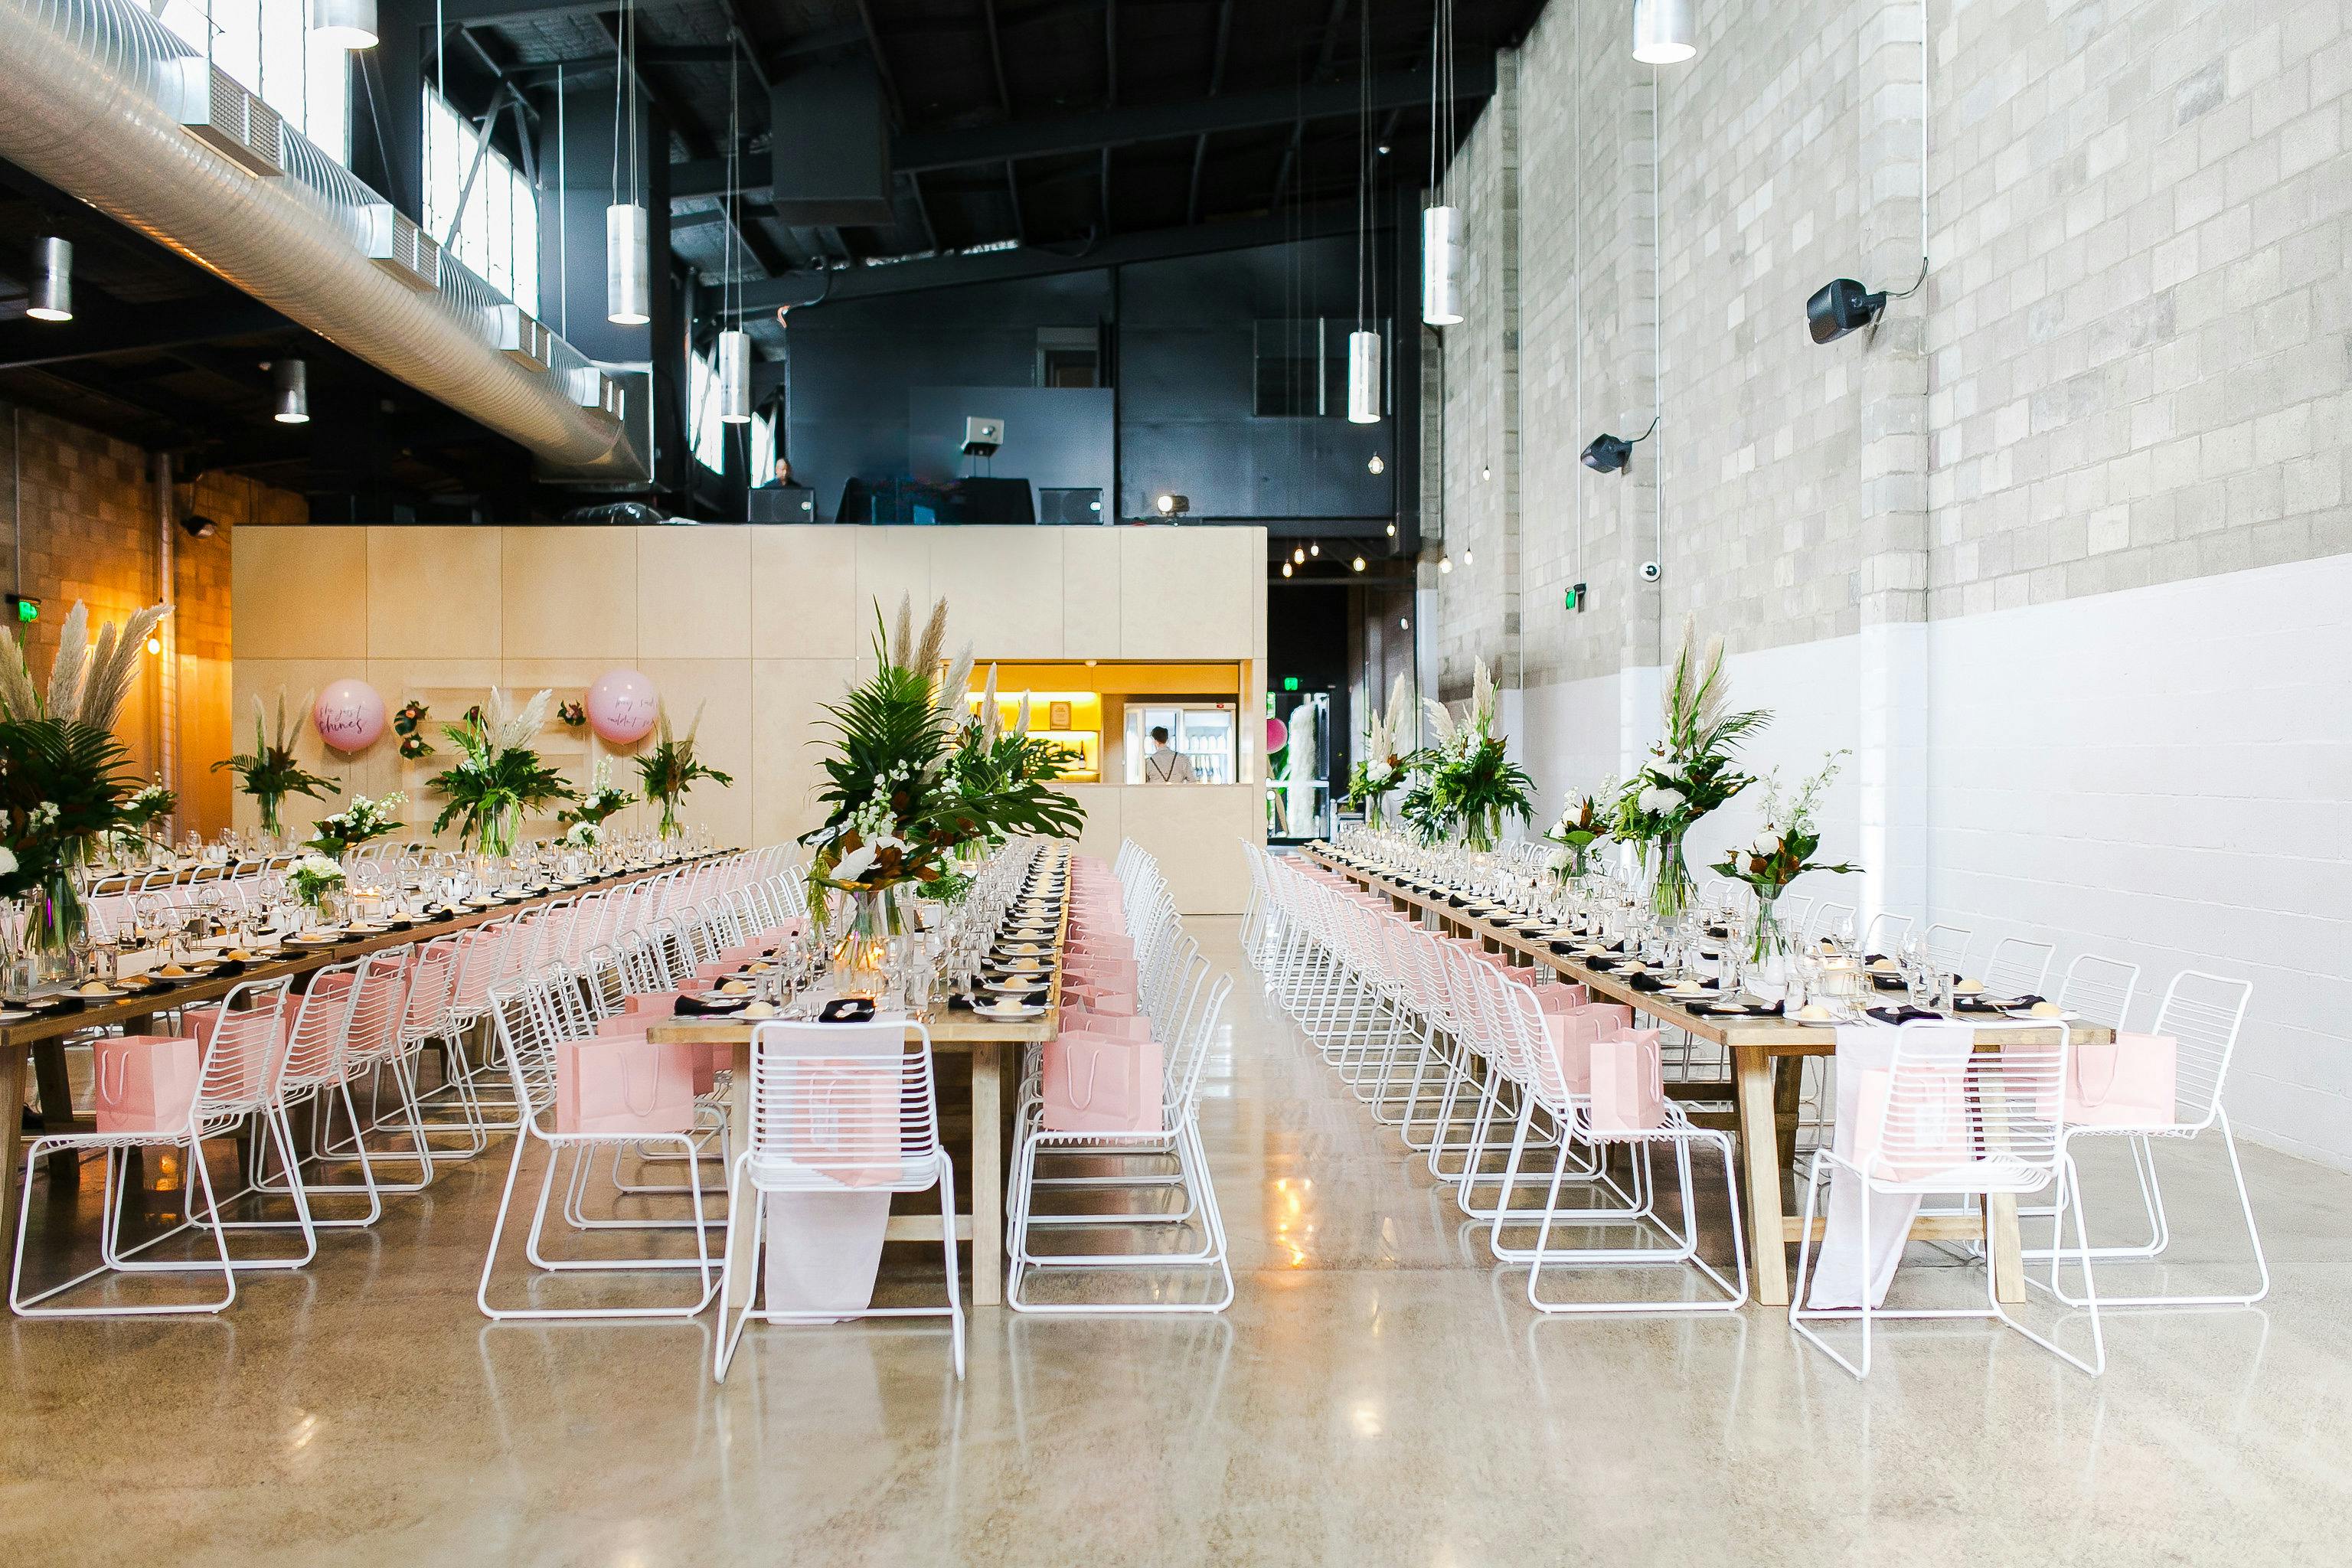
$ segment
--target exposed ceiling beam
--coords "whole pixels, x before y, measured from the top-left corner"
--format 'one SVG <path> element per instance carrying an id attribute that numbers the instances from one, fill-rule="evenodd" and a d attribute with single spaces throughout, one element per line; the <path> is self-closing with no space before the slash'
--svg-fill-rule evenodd
<path id="1" fill-rule="evenodd" d="M 891 296 L 966 285 L 1034 279 L 1147 261 L 1222 253 L 1353 232 L 1359 216 L 1355 204 L 1332 202 L 1247 218 L 1116 235 L 1082 252 L 1067 253 L 1034 247 L 926 258 L 879 266 L 863 265 L 824 273 L 803 272 L 743 285 L 740 309 L 746 314 L 761 313 L 783 305 L 801 306 Z"/>
<path id="2" fill-rule="evenodd" d="M 157 351 L 230 338 L 291 329 L 292 324 L 278 312 L 247 295 L 195 303 L 186 300 L 86 311 L 69 322 L 47 323 L 26 320 L 0 327 L 0 370 L 27 368 L 128 353 Z"/>
<path id="3" fill-rule="evenodd" d="M 1328 75 L 1336 54 L 1339 23 L 1343 19 L 1349 0 L 1332 0 L 1332 6 L 1324 22 L 1317 64 L 1308 80 L 1320 85 Z M 1303 118 L 1293 123 L 1288 142 L 1279 164 L 1268 205 L 1279 205 L 1285 195 L 1302 146 L 1306 123 Z M 1360 111 L 1362 105 L 1360 98 L 1356 108 Z"/>
<path id="4" fill-rule="evenodd" d="M 1289 89 L 1146 106 L 952 132 L 901 133 L 893 137 L 892 167 L 900 172 L 926 171 L 1100 150 L 1105 147 L 1192 138 L 1214 132 L 1292 125 L 1297 121 L 1352 118 L 1360 109 L 1357 85 L 1349 82 L 1310 85 L 1302 91 Z M 1426 71 L 1379 75 L 1371 83 L 1373 110 L 1412 109 L 1427 102 L 1433 81 Z M 723 163 L 700 159 L 672 165 L 672 197 L 718 195 L 725 186 Z M 1494 79 L 1491 57 L 1464 61 L 1455 71 L 1457 96 L 1480 100 L 1491 94 Z"/>
<path id="5" fill-rule="evenodd" d="M 1234 0 L 1220 0 L 1213 52 L 1213 67 L 1207 95 L 1212 100 L 1221 95 L 1224 78 Z M 1188 186 L 1187 223 L 1198 223 L 1200 216 L 1202 178 L 1209 142 L 1208 132 L 1196 135 Z"/>

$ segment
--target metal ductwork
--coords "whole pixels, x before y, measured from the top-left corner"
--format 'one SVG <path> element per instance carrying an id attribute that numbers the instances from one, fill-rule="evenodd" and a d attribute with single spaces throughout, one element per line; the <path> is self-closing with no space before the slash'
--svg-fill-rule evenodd
<path id="1" fill-rule="evenodd" d="M 122 0 L 0 0 L 0 156 L 186 257 L 360 359 L 534 452 L 547 478 L 609 484 L 645 480 L 648 467 L 625 420 L 617 387 L 581 354 L 420 236 L 403 236 L 382 197 L 292 130 L 143 10 Z"/>

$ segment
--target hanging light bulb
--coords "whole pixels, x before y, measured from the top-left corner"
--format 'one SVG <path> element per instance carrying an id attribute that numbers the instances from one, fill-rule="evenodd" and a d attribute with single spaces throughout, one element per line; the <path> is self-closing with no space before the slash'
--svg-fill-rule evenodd
<path id="1" fill-rule="evenodd" d="M 1633 55 L 1637 61 L 1654 65 L 1679 64 L 1690 60 L 1697 53 L 1694 0 L 1634 0 L 1633 11 Z"/>
<path id="2" fill-rule="evenodd" d="M 608 321 L 616 325 L 644 325 L 649 321 L 650 288 L 647 268 L 648 218 L 645 206 L 633 202 L 609 205 L 606 214 Z"/>
<path id="3" fill-rule="evenodd" d="M 751 420 L 751 342 L 747 333 L 738 328 L 720 331 L 717 343 L 720 419 L 727 424 L 747 424 Z"/>
<path id="4" fill-rule="evenodd" d="M 59 322 L 72 320 L 72 268 L 73 247 L 69 241 L 55 236 L 42 236 L 34 240 L 32 260 L 32 284 L 26 315 L 39 321 Z"/>
<path id="5" fill-rule="evenodd" d="M 1369 472 L 1376 476 L 1384 472 L 1386 465 L 1382 457 L 1375 452 L 1370 458 L 1367 465 Z"/>
<path id="6" fill-rule="evenodd" d="M 1308 547 L 1308 553 L 1313 556 L 1319 557 L 1319 542 L 1313 542 Z"/>
<path id="7" fill-rule="evenodd" d="M 1441 555 L 1438 564 L 1438 568 L 1441 574 L 1450 574 L 1454 567 L 1449 556 Z"/>
<path id="8" fill-rule="evenodd" d="M 372 48 L 379 43 L 377 0 L 311 0 L 310 10 L 310 32 L 314 41 L 347 50 Z"/>
<path id="9" fill-rule="evenodd" d="M 1282 577 L 1288 578 L 1294 575 L 1293 565 L 1290 562 L 1284 562 L 1281 567 Z"/>
<path id="10" fill-rule="evenodd" d="M 1381 416 L 1381 342 L 1378 332 L 1359 330 L 1349 334 L 1349 421 L 1359 424 L 1376 424 Z"/>
<path id="11" fill-rule="evenodd" d="M 1397 527 L 1395 523 L 1391 522 L 1386 525 L 1386 536 L 1393 539 L 1397 533 Z"/>
<path id="12" fill-rule="evenodd" d="M 1292 555 L 1292 559 L 1295 563 L 1303 564 L 1307 557 L 1304 549 L 1295 547 Z"/>
<path id="13" fill-rule="evenodd" d="M 1475 550 L 1465 549 L 1465 564 L 1475 566 Z"/>
<path id="14" fill-rule="evenodd" d="M 308 403 L 307 363 L 299 359 L 279 359 L 271 363 L 273 391 L 273 419 L 278 423 L 291 425 L 307 424 L 310 417 Z"/>
<path id="15" fill-rule="evenodd" d="M 1423 210 L 1423 319 L 1426 324 L 1441 326 L 1457 324 L 1464 320 L 1460 301 L 1460 276 L 1463 261 L 1461 209 L 1443 205 Z"/>
<path id="16" fill-rule="evenodd" d="M 1362 574 L 1367 568 L 1367 563 L 1364 557 L 1360 554 L 1352 558 L 1351 566 L 1353 571 Z"/>

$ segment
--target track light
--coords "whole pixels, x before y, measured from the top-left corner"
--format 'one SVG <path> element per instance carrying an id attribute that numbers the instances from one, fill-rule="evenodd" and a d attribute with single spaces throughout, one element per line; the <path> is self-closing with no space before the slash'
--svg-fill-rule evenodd
<path id="1" fill-rule="evenodd" d="M 320 43 L 348 50 L 373 48 L 379 43 L 377 0 L 311 0 L 310 14 L 310 37 Z"/>
<path id="2" fill-rule="evenodd" d="M 193 539 L 206 540 L 215 537 L 218 531 L 218 524 L 213 519 L 198 514 L 193 513 L 180 520 L 179 527 Z"/>
<path id="3" fill-rule="evenodd" d="M 1580 459 L 1585 466 L 1599 472 L 1621 472 L 1625 469 L 1633 446 L 1645 439 L 1655 430 L 1657 422 L 1654 417 L 1652 426 L 1640 436 L 1628 440 L 1605 433 L 1599 436 L 1584 449 Z"/>
<path id="4" fill-rule="evenodd" d="M 72 243 L 56 236 L 37 237 L 33 243 L 30 300 L 26 314 L 38 321 L 59 322 L 72 320 Z"/>
<path id="5" fill-rule="evenodd" d="M 1633 55 L 1638 62 L 1654 65 L 1679 64 L 1690 60 L 1697 53 L 1694 0 L 1633 0 Z"/>
<path id="6" fill-rule="evenodd" d="M 307 363 L 299 359 L 278 359 L 270 364 L 273 387 L 273 419 L 278 423 L 291 425 L 307 424 L 310 417 L 308 401 Z"/>
<path id="7" fill-rule="evenodd" d="M 609 205 L 606 212 L 608 319 L 612 324 L 632 326 L 649 323 L 650 288 L 647 268 L 648 217 L 645 207 L 633 202 Z"/>
<path id="8" fill-rule="evenodd" d="M 751 421 L 751 343 L 748 333 L 739 329 L 728 329 L 719 332 L 717 346 L 720 421 L 729 424 L 748 424 Z"/>
<path id="9" fill-rule="evenodd" d="M 1161 517 L 1173 518 L 1189 512 L 1192 504 L 1188 496 L 1171 492 L 1159 494 L 1155 500 L 1155 509 Z"/>

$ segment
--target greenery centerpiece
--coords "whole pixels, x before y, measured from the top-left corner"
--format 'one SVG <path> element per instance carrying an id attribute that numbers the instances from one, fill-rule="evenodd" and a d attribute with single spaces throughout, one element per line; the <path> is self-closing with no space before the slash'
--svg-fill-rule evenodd
<path id="1" fill-rule="evenodd" d="M 949 771 L 963 805 L 979 821 L 981 839 L 992 846 L 1021 832 L 1051 837 L 1075 836 L 1084 815 L 1069 796 L 1049 787 L 1072 771 L 1079 757 L 1072 749 L 1031 732 L 1032 708 L 1024 694 L 1011 729 L 1003 725 L 997 695 L 997 672 L 992 665 L 982 693 L 979 712 L 960 724 Z"/>
<path id="2" fill-rule="evenodd" d="M 1570 879 L 1582 877 L 1591 869 L 1590 858 L 1592 847 L 1611 833 L 1617 795 L 1613 781 L 1604 784 L 1599 791 L 1570 802 L 1545 837 L 1562 847 L 1554 856 L 1551 868 L 1556 874 Z"/>
<path id="3" fill-rule="evenodd" d="M 1791 795 L 1783 795 L 1777 768 L 1768 773 L 1764 784 L 1763 826 L 1746 847 L 1732 851 L 1714 870 L 1748 884 L 1759 905 L 1748 945 L 1750 962 L 1759 963 L 1788 951 L 1789 942 L 1777 916 L 1777 902 L 1798 876 L 1814 870 L 1841 874 L 1858 872 L 1862 868 L 1847 863 L 1815 862 L 1811 858 L 1821 844 L 1814 818 L 1820 799 L 1839 771 L 1843 752 L 1831 753 L 1820 771 L 1801 781 Z"/>
<path id="4" fill-rule="evenodd" d="M 683 799 L 697 781 L 708 780 L 722 787 L 731 787 L 732 777 L 700 762 L 696 753 L 696 738 L 702 711 L 699 707 L 683 739 L 673 734 L 666 707 L 659 713 L 656 744 L 636 758 L 645 800 L 660 807 L 659 833 L 665 840 L 676 837 L 680 829 L 678 812 Z"/>
<path id="5" fill-rule="evenodd" d="M 431 785 L 446 802 L 433 825 L 436 834 L 457 821 L 461 841 L 473 841 L 485 855 L 502 856 L 511 853 L 522 812 L 572 799 L 572 791 L 530 744 L 543 725 L 553 693 L 543 689 L 519 710 L 510 709 L 501 692 L 492 688 L 487 709 L 471 709 L 463 723 L 444 726 L 445 735 L 459 752 L 457 763 L 431 780 Z"/>
<path id="6" fill-rule="evenodd" d="M 1375 710 L 1369 720 L 1364 752 L 1352 767 L 1347 795 L 1348 804 L 1361 812 L 1367 827 L 1377 831 L 1384 826 L 1386 797 L 1405 779 L 1414 750 L 1404 735 L 1414 716 L 1407 678 L 1401 673 L 1393 682 L 1385 711 Z"/>
<path id="7" fill-rule="evenodd" d="M 1737 742 L 1770 721 L 1768 711 L 1729 711 L 1723 639 L 1717 637 L 1696 649 L 1694 626 L 1686 623 L 1682 645 L 1670 669 L 1662 704 L 1664 739 L 1626 784 L 1617 820 L 1626 841 L 1654 845 L 1650 887 L 1653 912 L 1664 921 L 1678 920 L 1696 891 L 1684 856 L 1684 838 L 1691 826 L 1754 782 L 1735 765 Z"/>
<path id="8" fill-rule="evenodd" d="M 170 609 L 154 605 L 89 635 L 87 610 L 77 602 L 63 625 L 46 693 L 35 686 L 19 641 L 0 637 L 0 894 L 20 900 L 25 921 L 23 941 L 37 984 L 67 977 L 70 949 L 85 927 L 82 878 L 101 837 L 124 831 L 137 784 L 127 771 L 127 752 L 110 729 L 136 677 L 138 650 Z"/>
<path id="9" fill-rule="evenodd" d="M 345 875 L 339 861 L 321 854 L 303 856 L 286 874 L 287 887 L 305 907 L 325 918 L 331 916 L 331 900 L 339 899 L 345 883 Z"/>
<path id="10" fill-rule="evenodd" d="M 1497 698 L 1489 668 L 1483 658 L 1475 662 L 1472 698 L 1466 713 L 1458 721 L 1447 706 L 1432 699 L 1424 705 L 1434 742 L 1423 753 L 1426 793 L 1417 803 L 1408 792 L 1408 811 L 1420 813 L 1424 836 L 1458 832 L 1473 852 L 1490 852 L 1498 841 L 1506 816 L 1530 822 L 1534 814 L 1535 781 L 1508 758 L 1506 741 L 1496 732 Z"/>
<path id="11" fill-rule="evenodd" d="M 572 804 L 557 814 L 557 821 L 567 827 L 562 841 L 571 848 L 592 849 L 603 843 L 604 821 L 635 803 L 636 797 L 612 783 L 612 767 L 609 759 L 599 757 L 594 765 L 588 788 L 574 795 Z"/>
<path id="12" fill-rule="evenodd" d="M 304 845 L 330 861 L 339 861 L 353 847 L 393 834 L 404 826 L 395 814 L 408 803 L 402 792 L 392 792 L 376 800 L 357 795 L 342 810 L 314 821 L 313 835 Z"/>
<path id="13" fill-rule="evenodd" d="M 134 851 L 142 850 L 150 840 L 162 840 L 157 827 L 175 811 L 178 802 L 176 793 L 163 784 L 160 774 L 152 783 L 139 790 L 122 807 L 120 824 L 111 837 L 121 847 Z"/>
<path id="14" fill-rule="evenodd" d="M 284 832 L 283 804 L 289 796 L 299 795 L 320 801 L 341 790 L 333 779 L 307 772 L 296 760 L 294 750 L 300 713 L 310 711 L 313 700 L 308 695 L 290 719 L 282 686 L 276 694 L 275 724 L 258 692 L 254 697 L 254 743 L 252 751 L 214 763 L 213 771 L 231 771 L 238 776 L 244 793 L 257 800 L 262 832 L 275 837 Z"/>

